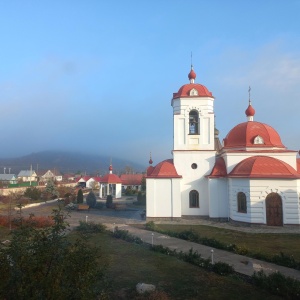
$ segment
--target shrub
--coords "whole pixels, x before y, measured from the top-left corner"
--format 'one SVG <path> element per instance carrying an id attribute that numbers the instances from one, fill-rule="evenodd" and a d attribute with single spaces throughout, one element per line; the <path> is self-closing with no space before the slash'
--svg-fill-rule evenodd
<path id="1" fill-rule="evenodd" d="M 80 223 L 78 227 L 76 227 L 76 230 L 81 232 L 88 233 L 97 233 L 104 232 L 106 230 L 106 226 L 102 224 L 98 223 L 90 222 L 85 222 L 81 221 L 78 223 Z"/>
<path id="2" fill-rule="evenodd" d="M 83 193 L 81 189 L 79 189 L 77 193 L 77 199 L 76 199 L 78 204 L 82 204 L 83 202 Z"/>
<path id="3" fill-rule="evenodd" d="M 94 194 L 92 190 L 87 196 L 86 201 L 87 205 L 89 205 L 89 207 L 94 208 L 97 202 L 95 194 Z"/>
<path id="4" fill-rule="evenodd" d="M 107 195 L 106 202 L 106 207 L 108 208 L 112 208 L 113 206 L 113 200 L 112 195 Z"/>
<path id="5" fill-rule="evenodd" d="M 292 268 L 300 269 L 300 263 L 296 261 L 292 255 L 287 255 L 282 252 L 279 252 L 281 253 L 272 257 L 272 263 L 273 261 L 276 265 L 277 264 Z"/>
<path id="6" fill-rule="evenodd" d="M 163 247 L 162 245 L 152 245 L 151 250 L 162 253 L 164 254 L 173 256 L 179 259 L 207 270 L 212 271 L 220 275 L 226 275 L 233 274 L 234 272 L 234 268 L 226 263 L 220 262 L 213 264 L 210 261 L 210 259 L 206 259 L 202 258 L 200 254 L 196 251 L 193 251 L 193 249 L 190 249 L 188 253 L 182 251 L 178 252 L 167 247 Z"/>
<path id="7" fill-rule="evenodd" d="M 220 275 L 224 275 L 233 274 L 234 272 L 234 268 L 230 265 L 226 263 L 222 262 L 217 262 L 212 265 L 212 271 Z"/>
<path id="8" fill-rule="evenodd" d="M 284 299 L 299 299 L 300 291 L 300 282 L 297 280 L 290 277 L 286 277 L 282 274 L 278 272 L 267 275 L 262 271 L 256 272 L 252 275 L 253 283 L 261 288 L 265 289 L 274 294 L 276 294 L 284 297 Z"/>
<path id="9" fill-rule="evenodd" d="M 141 239 L 137 237 L 136 237 L 128 232 L 129 231 L 123 230 L 119 230 L 118 227 L 116 227 L 113 233 L 113 236 L 116 238 L 124 240 L 128 242 L 137 243 L 137 244 L 141 244 L 143 243 Z"/>
<path id="10" fill-rule="evenodd" d="M 65 216 L 60 210 L 56 210 L 53 214 L 54 225 L 45 229 L 36 229 L 29 224 L 26 226 L 21 225 L 18 229 L 12 231 L 11 242 L 8 246 L 0 243 L 0 261 L 1 265 L 0 280 L 0 299 L 99 299 L 98 295 L 105 293 L 105 269 L 100 264 L 101 253 L 99 249 L 89 244 L 83 239 L 78 239 L 75 241 L 66 238 L 66 229 Z"/>
<path id="11" fill-rule="evenodd" d="M 146 229 L 151 231 L 155 231 L 156 229 L 155 223 L 152 221 L 148 222 L 145 224 Z"/>

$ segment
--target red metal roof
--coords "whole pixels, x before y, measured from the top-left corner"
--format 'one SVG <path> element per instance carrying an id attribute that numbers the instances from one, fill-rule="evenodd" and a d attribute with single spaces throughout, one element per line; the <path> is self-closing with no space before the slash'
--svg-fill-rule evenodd
<path id="1" fill-rule="evenodd" d="M 250 121 L 239 124 L 232 129 L 227 135 L 224 140 L 224 148 L 228 148 L 251 147 L 255 147 L 259 148 L 268 147 L 285 148 L 281 141 L 281 139 L 279 135 L 274 128 L 266 124 L 254 121 Z M 262 137 L 264 142 L 263 144 L 254 144 L 254 139 L 258 136 Z"/>
<path id="2" fill-rule="evenodd" d="M 224 159 L 222 157 L 218 157 L 216 160 L 215 164 L 212 170 L 212 171 L 208 177 L 216 177 L 214 178 L 222 177 L 226 177 L 227 173 L 226 165 Z"/>
<path id="3" fill-rule="evenodd" d="M 297 158 L 297 171 L 300 175 L 300 158 Z"/>
<path id="4" fill-rule="evenodd" d="M 295 179 L 300 178 L 300 174 L 296 170 L 286 163 L 278 159 L 272 157 L 262 156 L 253 156 L 242 161 L 238 164 L 235 167 L 230 173 L 228 177 L 253 178 L 281 178 Z"/>
<path id="5" fill-rule="evenodd" d="M 156 165 L 152 171 L 151 174 L 147 175 L 147 178 L 180 178 L 183 176 L 178 175 L 174 165 L 172 159 L 168 159 L 168 160 L 163 161 Z"/>
<path id="6" fill-rule="evenodd" d="M 101 178 L 101 182 L 104 183 L 122 183 L 122 181 L 117 175 L 113 174 L 107 174 L 105 175 Z"/>
<path id="7" fill-rule="evenodd" d="M 190 98 L 199 97 L 213 97 L 212 93 L 203 85 L 194 83 L 190 83 L 182 86 L 177 93 L 173 93 L 173 99 L 185 97 L 192 97 Z M 194 96 L 190 96 L 190 92 L 192 89 L 196 89 L 198 93 L 198 95 Z"/>
<path id="8" fill-rule="evenodd" d="M 122 174 L 120 177 L 121 180 L 123 185 L 141 185 L 142 179 L 144 175 L 142 174 Z"/>

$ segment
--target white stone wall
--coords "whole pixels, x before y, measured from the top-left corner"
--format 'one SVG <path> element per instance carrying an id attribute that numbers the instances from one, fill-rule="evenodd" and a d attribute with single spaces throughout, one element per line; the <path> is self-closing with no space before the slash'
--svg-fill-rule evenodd
<path id="1" fill-rule="evenodd" d="M 280 180 L 274 179 L 270 180 L 264 179 L 244 179 L 230 178 L 229 183 L 230 219 L 237 221 L 262 224 L 266 224 L 266 212 L 265 199 L 268 194 L 274 192 L 279 194 L 282 200 L 283 214 L 283 224 L 300 224 L 299 203 L 299 185 L 297 185 L 298 180 Z M 237 192 L 245 192 L 247 199 L 247 213 L 241 213 L 237 212 Z"/>
<path id="2" fill-rule="evenodd" d="M 146 206 L 147 217 L 152 218 L 177 218 L 181 217 L 180 187 L 180 178 L 167 178 L 161 179 L 147 178 L 146 181 L 147 188 L 146 193 L 146 197 L 147 201 Z"/>
<path id="3" fill-rule="evenodd" d="M 212 218 L 228 218 L 229 216 L 229 209 L 228 188 L 228 179 L 226 178 L 213 178 L 209 179 L 209 217 Z"/>
<path id="4" fill-rule="evenodd" d="M 173 151 L 174 163 L 177 173 L 183 177 L 180 184 L 181 194 L 181 199 L 182 215 L 201 216 L 209 216 L 209 201 L 208 180 L 204 175 L 209 175 L 214 165 L 215 161 L 215 151 Z M 190 208 L 189 201 L 189 195 L 191 190 L 195 190 L 199 192 L 199 208 Z M 197 164 L 197 168 L 193 170 L 191 166 L 193 163 Z"/>

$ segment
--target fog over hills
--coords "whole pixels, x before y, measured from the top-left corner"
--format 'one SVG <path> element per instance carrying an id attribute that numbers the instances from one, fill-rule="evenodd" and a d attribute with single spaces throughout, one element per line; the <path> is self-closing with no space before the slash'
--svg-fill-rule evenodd
<path id="1" fill-rule="evenodd" d="M 74 152 L 50 151 L 41 151 L 43 152 L 32 153 L 26 156 L 11 158 L 0 158 L 0 173 L 3 173 L 5 167 L 5 173 L 17 174 L 21 170 L 28 170 L 32 167 L 33 170 L 57 169 L 63 173 L 75 173 L 79 172 L 81 174 L 98 174 L 102 175 L 108 173 L 108 169 L 111 161 L 113 166 L 113 173 L 117 174 L 125 170 L 126 167 L 130 167 L 135 172 L 144 172 L 147 167 L 130 161 L 102 155 Z"/>

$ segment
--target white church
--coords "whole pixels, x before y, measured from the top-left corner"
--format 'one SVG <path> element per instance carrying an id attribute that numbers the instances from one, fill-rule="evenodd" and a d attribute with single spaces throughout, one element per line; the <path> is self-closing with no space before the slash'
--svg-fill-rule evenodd
<path id="1" fill-rule="evenodd" d="M 246 110 L 246 121 L 235 126 L 227 135 L 221 144 L 218 137 L 218 131 L 215 127 L 214 98 L 211 92 L 203 85 L 195 83 L 196 74 L 192 68 L 188 75 L 189 83 L 182 86 L 173 96 L 171 103 L 173 110 L 173 158 L 160 162 L 154 167 L 150 158 L 146 179 L 147 193 L 147 220 L 172 219 L 204 217 L 254 224 L 265 224 L 271 226 L 300 225 L 300 160 L 297 156 L 297 151 L 289 150 L 283 145 L 280 137 L 276 130 L 268 125 L 254 120 L 255 111 L 251 104 L 249 94 L 249 104 Z"/>

